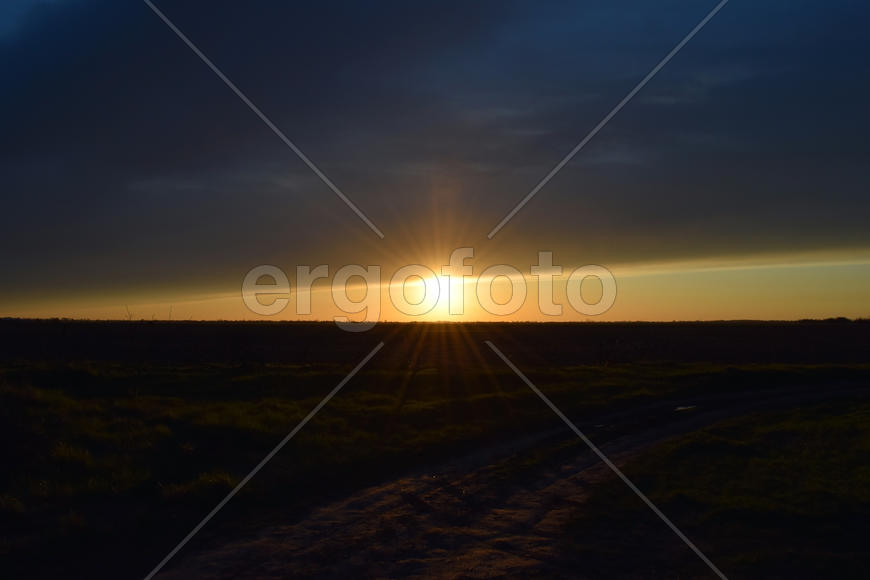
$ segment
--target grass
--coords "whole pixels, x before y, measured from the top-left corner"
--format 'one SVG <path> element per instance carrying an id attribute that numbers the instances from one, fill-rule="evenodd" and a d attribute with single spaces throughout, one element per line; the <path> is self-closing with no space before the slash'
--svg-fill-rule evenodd
<path id="1" fill-rule="evenodd" d="M 40 577 L 67 575 L 113 577 L 144 576 L 350 369 L 368 348 L 325 326 L 143 325 L 88 325 L 35 323 L 33 328 L 17 323 L 0 331 L 10 333 L 6 358 L 0 359 L 0 551 L 5 576 Z M 320 502 L 499 441 L 558 426 L 558 420 L 513 373 L 491 357 L 470 351 L 460 332 L 448 333 L 444 349 L 436 326 L 410 325 L 400 330 L 423 338 L 395 340 L 336 396 L 195 539 L 200 547 L 274 519 L 293 520 Z M 816 410 L 775 420 L 748 419 L 701 432 L 657 450 L 649 460 L 626 469 L 699 538 L 712 529 L 709 545 L 723 550 L 723 564 L 743 571 L 739 558 L 787 557 L 786 528 L 765 528 L 766 514 L 783 515 L 803 527 L 818 518 L 822 531 L 866 515 L 866 469 L 859 453 L 831 455 L 857 441 L 862 454 L 867 443 L 864 417 L 843 408 L 830 413 L 832 423 L 813 427 Z M 763 357 L 729 353 L 710 360 L 697 327 L 633 327 L 640 343 L 623 340 L 622 326 L 510 326 L 511 333 L 532 333 L 542 352 L 556 351 L 562 361 L 528 355 L 504 336 L 496 342 L 559 407 L 580 424 L 651 402 L 686 401 L 711 394 L 756 396 L 797 386 L 824 388 L 841 383 L 868 385 L 870 369 L 862 352 L 844 358 L 836 336 L 822 335 L 824 346 L 816 348 L 803 334 L 777 358 L 769 361 L 767 344 L 755 348 Z M 578 543 L 567 547 L 566 554 L 583 553 L 594 563 L 621 546 L 621 536 L 597 544 L 586 532 L 607 528 L 609 519 L 634 522 L 637 508 L 618 486 L 606 487 L 590 502 L 593 528 L 574 528 Z M 519 485 L 541 465 L 577 451 L 577 442 L 535 452 L 497 468 L 500 481 Z M 755 337 L 767 328 L 722 326 L 713 344 L 728 343 L 736 332 Z M 756 527 L 771 553 L 727 540 L 747 537 Z M 742 483 L 723 488 L 722 474 L 741 473 Z M 866 325 L 838 325 L 865 341 Z M 645 344 L 664 349 L 665 355 L 638 356 Z M 647 522 L 653 538 L 668 536 L 657 521 Z M 619 497 L 625 511 L 608 513 L 611 497 Z M 662 555 L 682 554 L 666 537 Z M 774 329 L 783 338 L 804 327 Z M 792 356 L 801 349 L 825 356 Z M 689 346 L 671 347 L 662 336 Z M 493 325 L 481 337 L 504 331 Z M 571 343 L 572 333 L 588 337 Z"/>
<path id="2" fill-rule="evenodd" d="M 776 414 L 758 414 L 726 421 L 659 446 L 624 466 L 624 471 L 730 578 L 861 577 L 868 564 L 865 540 L 870 530 L 870 440 L 870 403 L 859 401 L 806 407 Z M 595 489 L 567 535 L 564 550 L 587 567 L 605 577 L 674 576 L 692 570 L 690 577 L 710 575 L 701 562 L 620 482 L 614 480 Z"/>

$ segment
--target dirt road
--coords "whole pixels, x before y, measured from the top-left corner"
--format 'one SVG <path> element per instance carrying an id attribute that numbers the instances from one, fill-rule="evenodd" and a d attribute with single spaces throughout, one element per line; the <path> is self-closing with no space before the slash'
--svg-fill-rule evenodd
<path id="1" fill-rule="evenodd" d="M 554 417 L 554 429 L 484 450 L 355 493 L 339 501 L 312 510 L 302 521 L 269 527 L 247 537 L 235 539 L 219 546 L 184 552 L 159 578 L 168 580 L 196 578 L 285 578 L 289 577 L 366 578 L 424 577 L 429 578 L 474 578 L 546 576 L 584 577 L 582 572 L 559 560 L 555 547 L 569 519 L 580 510 L 590 488 L 613 474 L 586 447 L 576 444 L 576 437 Z M 821 392 L 817 389 L 779 389 L 765 393 L 763 400 L 746 393 L 693 400 L 667 400 L 603 418 L 600 423 L 578 426 L 618 465 L 666 439 L 693 431 L 720 420 L 748 413 L 789 408 L 815 401 L 854 394 L 861 389 L 846 385 Z M 556 451 L 529 464 L 527 457 L 543 449 Z M 673 537 L 675 549 L 682 549 L 679 538 Z"/>

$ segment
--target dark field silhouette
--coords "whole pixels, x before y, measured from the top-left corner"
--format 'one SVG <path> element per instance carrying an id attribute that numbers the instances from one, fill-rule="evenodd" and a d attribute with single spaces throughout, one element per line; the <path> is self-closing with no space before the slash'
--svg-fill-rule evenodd
<path id="1" fill-rule="evenodd" d="M 842 321 L 633 324 L 381 324 L 368 333 L 352 334 L 323 323 L 78 322 L 9 320 L 0 322 L 0 402 L 3 468 L 0 484 L 2 572 L 7 577 L 142 578 L 381 340 L 385 346 L 163 570 L 164 577 L 557 577 L 606 578 L 711 577 L 711 572 L 482 342 L 490 339 L 643 490 L 730 578 L 859 576 L 870 563 L 864 547 L 870 513 L 870 323 Z"/>

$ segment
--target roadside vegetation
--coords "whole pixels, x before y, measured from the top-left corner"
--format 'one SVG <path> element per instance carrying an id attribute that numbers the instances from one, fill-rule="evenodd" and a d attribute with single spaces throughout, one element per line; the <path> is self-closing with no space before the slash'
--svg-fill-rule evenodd
<path id="1" fill-rule="evenodd" d="M 626 464 L 624 471 L 729 578 L 863 577 L 870 562 L 866 547 L 870 524 L 870 404 L 865 397 L 860 400 L 841 401 L 775 413 L 757 413 L 726 421 L 662 444 Z M 564 557 L 582 564 L 592 577 L 709 577 L 709 569 L 620 482 L 614 479 L 594 488 L 565 536 Z"/>
<path id="2" fill-rule="evenodd" d="M 282 350 L 276 355 L 248 339 L 192 347 L 185 343 L 166 356 L 164 338 L 143 337 L 150 327 L 145 323 L 134 332 L 110 326 L 133 351 L 120 350 L 118 338 L 100 338 L 104 327 L 85 328 L 87 349 L 72 340 L 58 356 L 54 326 L 27 330 L 35 337 L 26 349 L 6 336 L 8 352 L 0 363 L 0 554 L 10 578 L 71 575 L 141 577 L 338 383 L 366 351 L 327 325 L 251 328 L 245 336 L 281 336 Z M 574 326 L 587 337 L 561 365 L 552 362 L 569 348 L 559 335 L 576 331 L 564 326 L 530 325 L 507 330 L 532 334 L 551 359 L 536 358 L 502 338 L 503 349 L 560 408 L 596 437 L 617 438 L 638 426 L 632 423 L 593 431 L 610 418 L 640 407 L 659 405 L 666 413 L 704 401 L 746 405 L 744 416 L 666 443 L 628 465 L 625 471 L 726 566 L 741 573 L 758 567 L 770 576 L 816 563 L 849 573 L 868 519 L 870 423 L 862 388 L 870 384 L 870 364 L 833 355 L 795 360 L 700 360 L 704 356 L 628 356 L 647 342 L 648 327 L 637 327 L 638 342 L 602 339 L 590 325 Z M 515 375 L 483 350 L 468 351 L 497 327 L 460 331 L 475 334 L 471 342 L 458 331 L 410 326 L 390 329 L 384 356 L 372 360 L 196 538 L 201 545 L 268 522 L 293 520 L 323 501 L 489 446 L 561 426 L 558 420 Z M 683 562 L 682 546 L 617 482 L 593 493 L 587 513 L 579 514 L 563 553 L 605 566 L 634 540 L 661 547 L 661 559 L 650 559 L 652 570 L 666 562 Z M 768 396 L 846 388 L 857 391 L 847 405 L 842 400 L 770 417 L 752 411 Z M 533 451 L 499 467 L 495 473 L 505 484 L 520 485 L 540 466 L 583 449 L 574 441 Z M 167 329 L 170 338 L 201 330 L 212 336 L 239 331 L 229 325 Z M 314 356 L 333 348 L 333 359 Z M 232 357 L 234 344 L 246 354 Z M 686 341 L 697 343 L 698 329 Z"/>

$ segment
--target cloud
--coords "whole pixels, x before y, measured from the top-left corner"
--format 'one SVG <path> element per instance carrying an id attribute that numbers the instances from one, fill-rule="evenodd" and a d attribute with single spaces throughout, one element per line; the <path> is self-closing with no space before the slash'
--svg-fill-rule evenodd
<path id="1" fill-rule="evenodd" d="M 481 237 L 567 153 L 701 17 L 702 8 L 679 1 L 659 5 L 623 0 L 614 4 L 488 2 L 469 4 L 456 0 L 426 6 L 413 3 L 167 3 L 164 10 L 213 61 L 387 233 L 385 254 L 407 251 L 429 224 L 460 220 L 471 238 Z M 312 255 L 336 258 L 369 250 L 366 228 L 142 2 L 11 2 L 0 9 L 11 31 L 0 42 L 0 78 L 8 79 L 0 98 L 0 176 L 4 193 L 0 258 L 24 276 L 40 276 L 60 288 L 90 288 L 106 283 L 97 273 L 112 264 L 136 264 L 125 273 L 131 284 L 235 280 L 240 267 L 268 258 L 306 262 Z M 753 7 L 729 4 L 517 217 L 502 243 L 518 247 L 544 238 L 572 246 L 611 248 L 612 256 L 668 258 L 727 250 L 870 243 L 860 218 L 870 209 L 866 188 L 869 76 L 855 44 L 863 33 L 854 3 L 822 8 L 807 2 Z M 14 280 L 0 284 L 0 296 L 20 288 Z"/>
<path id="2" fill-rule="evenodd" d="M 39 17 L 40 13 L 44 11 L 52 8 L 56 5 L 61 3 L 65 0 L 5 0 L 0 6 L 0 41 L 4 40 L 8 41 L 31 22 Z"/>

